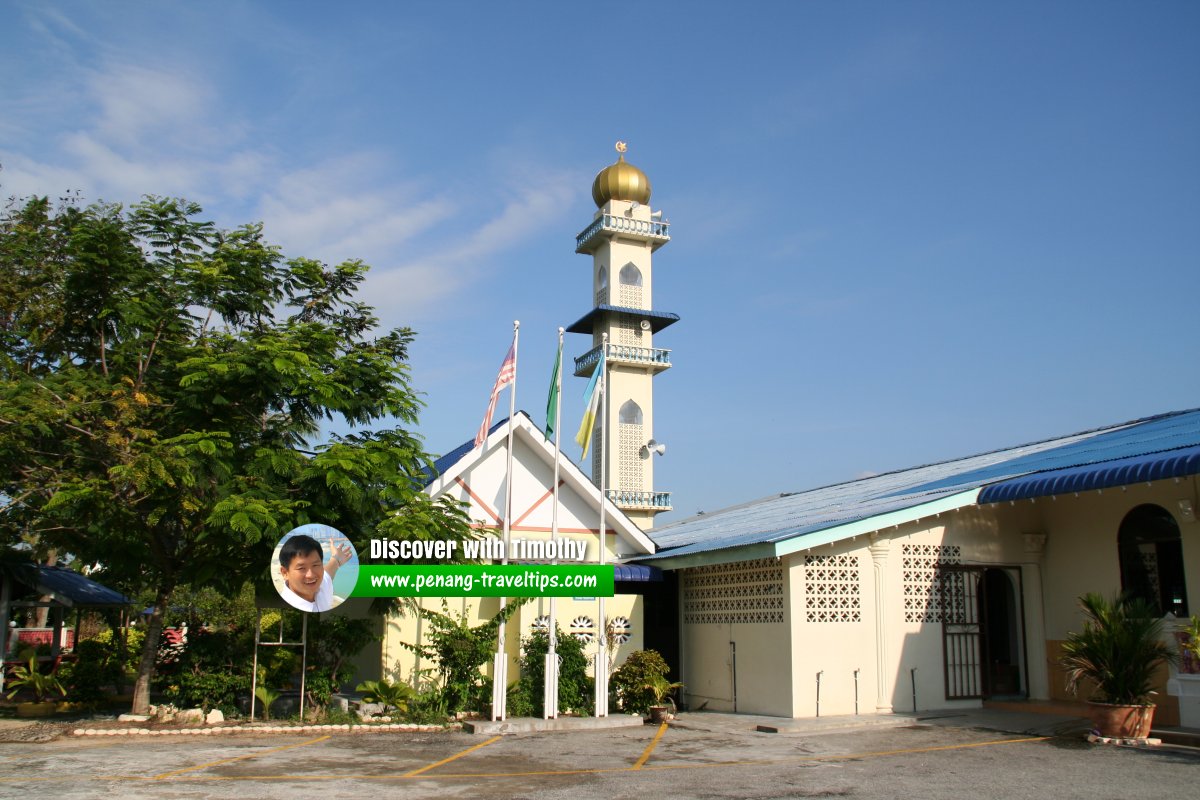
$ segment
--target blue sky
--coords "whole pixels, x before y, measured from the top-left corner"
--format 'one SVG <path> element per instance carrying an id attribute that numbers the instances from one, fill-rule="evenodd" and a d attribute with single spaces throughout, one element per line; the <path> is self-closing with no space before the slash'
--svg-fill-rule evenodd
<path id="1" fill-rule="evenodd" d="M 621 138 L 654 185 L 652 205 L 672 221 L 672 242 L 655 254 L 654 307 L 683 317 L 654 341 L 673 350 L 674 367 L 656 379 L 656 437 L 670 448 L 656 464 L 656 488 L 674 492 L 673 519 L 747 500 L 1200 405 L 1200 46 L 1200 5 L 1193 2 L 885 3 L 845 2 L 586 4 L 568 3 L 0 2 L 0 192 L 6 195 L 82 193 L 85 198 L 130 202 L 147 193 L 187 196 L 224 226 L 259 220 L 286 252 L 334 261 L 360 257 L 374 266 L 365 294 L 387 324 L 417 329 L 412 374 L 427 403 L 420 429 L 431 452 L 444 453 L 474 435 L 516 318 L 523 322 L 517 404 L 541 422 L 557 329 L 590 309 L 590 258 L 573 254 L 574 235 L 591 220 L 590 184 Z M 568 379 L 564 389 L 564 427 L 573 428 L 582 410 L 583 379 Z M 567 356 L 588 350 L 586 337 L 568 335 Z"/>

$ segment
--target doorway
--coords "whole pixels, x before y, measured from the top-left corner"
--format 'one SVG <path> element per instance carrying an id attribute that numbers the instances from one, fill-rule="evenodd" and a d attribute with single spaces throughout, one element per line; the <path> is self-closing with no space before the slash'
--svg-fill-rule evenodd
<path id="1" fill-rule="evenodd" d="M 946 700 L 1026 697 L 1026 675 L 1021 576 L 1020 567 L 996 566 L 990 567 L 948 565 L 941 568 L 940 580 Z"/>

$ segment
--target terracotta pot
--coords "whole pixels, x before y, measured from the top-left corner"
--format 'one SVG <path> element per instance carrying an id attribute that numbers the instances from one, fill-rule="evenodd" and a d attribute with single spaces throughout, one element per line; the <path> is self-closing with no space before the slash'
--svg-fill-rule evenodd
<path id="1" fill-rule="evenodd" d="M 1149 736 L 1154 715 L 1155 705 L 1117 705 L 1093 702 L 1088 702 L 1089 716 L 1100 736 L 1112 738 L 1145 738 Z"/>

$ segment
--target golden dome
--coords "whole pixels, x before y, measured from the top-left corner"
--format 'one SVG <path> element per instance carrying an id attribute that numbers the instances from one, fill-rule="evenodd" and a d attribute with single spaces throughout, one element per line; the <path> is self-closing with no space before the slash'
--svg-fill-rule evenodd
<path id="1" fill-rule="evenodd" d="M 624 160 L 624 144 L 619 142 L 617 149 L 621 154 L 617 162 L 600 171 L 595 178 L 592 189 L 592 195 L 597 207 L 603 207 L 606 202 L 613 199 L 628 201 L 635 201 L 642 204 L 648 204 L 651 194 L 651 184 L 644 172 Z"/>

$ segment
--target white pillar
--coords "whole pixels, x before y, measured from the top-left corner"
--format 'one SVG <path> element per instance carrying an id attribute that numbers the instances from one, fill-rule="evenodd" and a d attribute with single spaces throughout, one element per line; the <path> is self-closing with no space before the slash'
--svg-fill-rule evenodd
<path id="1" fill-rule="evenodd" d="M 1046 653 L 1042 570 L 1047 534 L 1043 532 L 1023 533 L 1025 558 L 1023 566 L 1022 597 L 1025 614 L 1022 624 L 1026 659 L 1029 673 L 1026 677 L 1026 689 L 1030 698 L 1050 698 L 1050 692 Z"/>
<path id="2" fill-rule="evenodd" d="M 876 705 L 876 714 L 890 714 L 893 710 L 888 678 L 887 635 L 886 626 L 886 569 L 887 559 L 890 549 L 890 540 L 876 536 L 872 537 L 869 548 L 872 558 L 874 579 L 877 698 Z"/>

